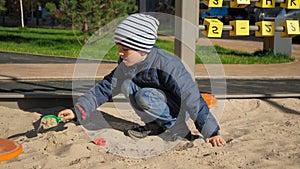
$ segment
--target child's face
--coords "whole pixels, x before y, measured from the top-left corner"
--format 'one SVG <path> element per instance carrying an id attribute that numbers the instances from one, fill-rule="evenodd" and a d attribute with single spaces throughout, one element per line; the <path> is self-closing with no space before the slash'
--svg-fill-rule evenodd
<path id="1" fill-rule="evenodd" d="M 119 56 L 123 59 L 123 63 L 127 66 L 131 66 L 145 59 L 145 54 L 129 48 L 119 44 L 117 44 L 118 48 L 119 48 L 118 53 Z"/>

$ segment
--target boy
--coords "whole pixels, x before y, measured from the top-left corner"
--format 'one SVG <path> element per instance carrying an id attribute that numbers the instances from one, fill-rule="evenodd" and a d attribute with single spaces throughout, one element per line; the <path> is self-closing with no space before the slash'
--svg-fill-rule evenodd
<path id="1" fill-rule="evenodd" d="M 117 94 L 123 93 L 130 102 L 135 111 L 147 125 L 131 129 L 126 132 L 130 137 L 139 138 L 143 138 L 152 135 L 157 135 L 165 132 L 166 130 L 171 131 L 182 137 L 190 133 L 185 123 L 187 113 L 195 122 L 196 127 L 206 140 L 207 143 L 211 143 L 214 146 L 223 146 L 226 142 L 219 134 L 219 126 L 216 120 L 209 110 L 198 89 L 191 76 L 185 68 L 180 59 L 169 54 L 154 46 L 157 36 L 159 21 L 155 18 L 149 15 L 139 14 L 134 14 L 129 16 L 118 25 L 115 31 L 114 39 L 119 49 L 118 53 L 120 57 L 118 66 L 99 83 L 94 86 L 90 91 L 79 98 L 73 109 L 62 110 L 58 115 L 66 122 L 76 118 L 80 121 L 84 120 L 95 110 L 101 105 Z"/>

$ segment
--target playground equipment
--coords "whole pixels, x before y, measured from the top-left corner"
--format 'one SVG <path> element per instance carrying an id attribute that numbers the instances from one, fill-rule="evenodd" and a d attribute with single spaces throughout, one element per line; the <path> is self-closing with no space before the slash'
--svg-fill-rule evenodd
<path id="1" fill-rule="evenodd" d="M 225 31 L 230 31 L 230 36 L 249 36 L 251 31 L 255 31 L 255 36 L 260 37 L 265 37 L 275 36 L 275 32 L 280 32 L 280 37 L 294 37 L 300 35 L 299 24 L 299 20 L 286 20 L 277 25 L 276 25 L 275 21 L 264 21 L 255 22 L 255 25 L 249 25 L 249 20 L 236 20 L 230 21 L 229 25 L 222 25 L 216 17 L 215 19 L 211 18 L 205 18 L 203 24 L 204 25 L 199 25 L 200 30 L 208 37 L 221 37 L 222 31 L 227 30 Z M 280 3 L 280 8 L 291 9 L 300 9 L 300 0 L 230 0 L 230 8 L 244 8 L 252 3 L 250 2 L 255 2 L 255 7 L 266 8 L 275 8 L 276 3 Z M 210 7 L 222 7 L 223 0 L 204 0 L 203 3 Z M 225 0 L 223 1 L 229 1 Z"/>
<path id="2" fill-rule="evenodd" d="M 275 26 L 275 22 L 273 21 L 264 21 L 256 22 L 254 26 L 249 25 L 249 21 L 247 20 L 240 20 L 230 21 L 230 25 L 224 25 L 217 19 L 206 18 L 205 20 L 204 18 L 204 25 L 199 25 L 200 30 L 208 37 L 221 37 L 221 36 L 223 30 L 228 31 L 230 31 L 230 36 L 247 36 L 249 35 L 249 31 L 255 31 L 255 36 L 261 37 L 266 36 L 274 36 L 275 31 L 277 32 L 281 32 L 281 37 L 292 37 L 300 35 L 299 26 L 299 21 L 297 20 L 286 20 L 279 25 L 281 26 Z"/>
<path id="3" fill-rule="evenodd" d="M 298 0 L 203 0 L 203 3 L 209 7 L 222 7 L 223 3 L 223 2 L 228 1 L 230 2 L 230 7 L 233 8 L 244 8 L 249 5 L 250 5 L 251 2 L 255 2 L 255 6 L 263 8 L 274 8 L 276 3 L 280 3 L 280 7 L 288 9 L 300 9 L 300 1 Z"/>
<path id="4" fill-rule="evenodd" d="M 251 31 L 255 31 L 255 36 L 261 37 L 268 36 L 274 36 L 276 31 L 277 32 L 281 32 L 281 37 L 294 37 L 300 35 L 299 24 L 299 20 L 286 20 L 280 24 L 281 25 L 275 27 L 275 21 L 264 21 L 256 22 L 255 25 L 249 25 L 249 20 L 238 20 L 230 21 L 230 25 L 224 25 L 217 19 L 206 18 L 204 19 L 204 23 L 203 25 L 199 25 L 199 29 L 208 37 L 221 37 L 222 33 L 222 31 L 230 31 L 230 36 L 249 36 L 250 32 Z"/>

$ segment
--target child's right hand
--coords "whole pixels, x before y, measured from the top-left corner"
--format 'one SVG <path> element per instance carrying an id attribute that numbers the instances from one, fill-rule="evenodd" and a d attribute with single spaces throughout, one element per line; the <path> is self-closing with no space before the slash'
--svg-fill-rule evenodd
<path id="1" fill-rule="evenodd" d="M 67 109 L 63 110 L 58 113 L 58 117 L 62 117 L 61 118 L 63 122 L 67 122 L 71 120 L 76 118 L 75 113 L 70 109 Z"/>

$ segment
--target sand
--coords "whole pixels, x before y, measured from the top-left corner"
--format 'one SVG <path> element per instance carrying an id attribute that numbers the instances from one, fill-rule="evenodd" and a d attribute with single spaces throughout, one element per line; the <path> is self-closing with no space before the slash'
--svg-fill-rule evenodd
<path id="1" fill-rule="evenodd" d="M 41 122 L 41 126 L 39 127 L 42 127 L 44 129 L 49 129 L 58 125 L 57 120 L 54 118 L 50 118 L 48 119 L 42 119 Z"/>
<path id="2" fill-rule="evenodd" d="M 185 140 L 173 141 L 169 144 L 160 137 L 154 136 L 139 140 L 133 140 L 124 135 L 120 130 L 109 128 L 108 122 L 112 126 L 118 122 L 113 119 L 121 119 L 123 113 L 109 112 L 109 108 L 98 109 L 104 112 L 104 116 L 108 123 L 103 123 L 100 133 L 101 138 L 106 141 L 101 145 L 97 145 L 90 141 L 99 136 L 93 135 L 92 125 L 84 124 L 89 130 L 85 129 L 82 125 L 71 123 L 64 124 L 57 129 L 36 133 L 34 129 L 39 121 L 42 111 L 26 111 L 4 107 L 0 107 L 0 137 L 12 139 L 23 145 L 23 153 L 14 159 L 0 163 L 0 169 L 7 169 L 24 168 L 32 169 L 45 168 L 96 169 L 100 168 L 111 169 L 115 168 L 118 169 L 127 168 L 138 169 L 163 168 L 161 169 L 188 168 L 226 168 L 230 169 L 239 168 L 257 168 L 288 169 L 299 168 L 300 164 L 300 100 L 296 98 L 287 98 L 283 99 L 247 99 L 225 100 L 225 108 L 220 120 L 220 124 L 222 128 L 222 134 L 228 142 L 226 146 L 215 148 L 199 139 L 192 141 Z M 134 123 L 128 120 L 123 123 L 124 129 Z M 165 150 L 160 153 L 159 150 Z M 198 134 L 194 130 L 193 133 Z M 128 111 L 129 114 L 133 112 Z"/>

